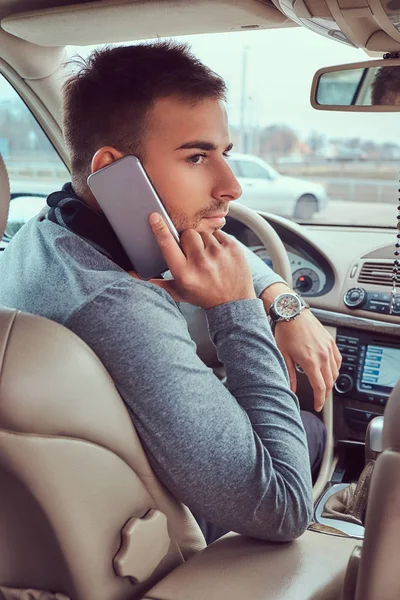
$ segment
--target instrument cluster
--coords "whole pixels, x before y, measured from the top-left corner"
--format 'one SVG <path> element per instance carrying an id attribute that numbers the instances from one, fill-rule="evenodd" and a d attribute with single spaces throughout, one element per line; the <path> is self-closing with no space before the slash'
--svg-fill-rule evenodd
<path id="1" fill-rule="evenodd" d="M 304 296 L 314 296 L 320 294 L 325 287 L 327 281 L 327 277 L 320 267 L 306 258 L 302 256 L 293 248 L 289 245 L 285 244 L 291 266 L 293 279 L 293 289 Z M 272 262 L 267 252 L 263 246 L 251 247 L 253 252 L 263 260 L 267 265 L 272 266 Z"/>

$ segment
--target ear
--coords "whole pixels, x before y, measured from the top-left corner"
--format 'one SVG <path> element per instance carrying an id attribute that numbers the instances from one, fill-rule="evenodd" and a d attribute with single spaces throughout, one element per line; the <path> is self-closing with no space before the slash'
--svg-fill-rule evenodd
<path id="1" fill-rule="evenodd" d="M 93 173 L 123 157 L 124 156 L 121 152 L 114 148 L 110 146 L 105 146 L 96 151 L 95 155 L 93 156 L 91 164 L 91 173 Z"/>

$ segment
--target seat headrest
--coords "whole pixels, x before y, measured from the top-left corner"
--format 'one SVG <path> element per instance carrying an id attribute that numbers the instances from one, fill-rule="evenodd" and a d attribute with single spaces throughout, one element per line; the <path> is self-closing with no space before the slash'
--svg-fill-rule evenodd
<path id="1" fill-rule="evenodd" d="M 0 155 L 0 241 L 2 237 L 7 223 L 7 222 L 10 199 L 10 188 L 8 175 L 1 153 Z"/>
<path id="2" fill-rule="evenodd" d="M 395 449 L 400 450 L 400 380 L 392 391 L 385 410 L 384 417 L 383 442 L 383 449 Z"/>

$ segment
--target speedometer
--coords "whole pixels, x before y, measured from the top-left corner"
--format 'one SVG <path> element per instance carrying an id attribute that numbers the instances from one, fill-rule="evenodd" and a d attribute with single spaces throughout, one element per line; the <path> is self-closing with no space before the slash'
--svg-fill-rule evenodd
<path id="1" fill-rule="evenodd" d="M 293 274 L 293 283 L 294 289 L 300 293 L 305 294 L 313 295 L 319 292 L 321 287 L 321 281 L 319 275 L 313 270 L 309 268 L 302 268 L 297 270 Z"/>

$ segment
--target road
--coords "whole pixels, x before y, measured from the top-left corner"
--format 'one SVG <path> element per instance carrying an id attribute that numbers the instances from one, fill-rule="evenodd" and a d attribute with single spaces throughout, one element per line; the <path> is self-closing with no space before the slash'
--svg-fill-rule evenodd
<path id="1" fill-rule="evenodd" d="M 356 203 L 340 200 L 330 200 L 325 210 L 313 216 L 312 223 L 331 224 L 345 225 L 348 226 L 352 225 L 381 226 L 385 227 L 397 225 L 397 201 L 392 204 L 381 203 L 355 202 Z"/>
<path id="2" fill-rule="evenodd" d="M 365 202 L 372 203 L 385 203 L 390 204 L 398 198 L 398 192 L 399 182 L 395 177 L 391 180 L 364 178 L 366 179 L 354 178 L 346 178 L 340 177 L 336 178 L 322 177 L 310 177 L 309 180 L 318 183 L 322 183 L 326 189 L 328 196 L 333 199 L 341 199 L 353 203 Z"/>

